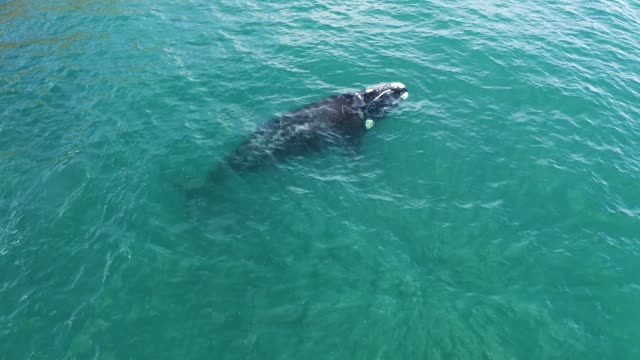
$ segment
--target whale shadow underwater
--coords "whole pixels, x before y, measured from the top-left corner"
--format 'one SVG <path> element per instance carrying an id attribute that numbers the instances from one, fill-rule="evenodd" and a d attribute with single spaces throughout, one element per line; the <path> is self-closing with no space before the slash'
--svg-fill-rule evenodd
<path id="1" fill-rule="evenodd" d="M 338 147 L 354 153 L 359 153 L 362 139 L 369 129 L 386 116 L 404 100 L 409 96 L 406 86 L 398 81 L 370 86 L 361 90 L 328 97 L 301 108 L 289 112 L 268 121 L 257 129 L 224 158 L 220 165 L 210 172 L 205 183 L 199 187 L 187 189 L 187 198 L 192 199 L 207 188 L 238 175 L 258 172 L 290 159 L 317 153 L 332 147 Z"/>

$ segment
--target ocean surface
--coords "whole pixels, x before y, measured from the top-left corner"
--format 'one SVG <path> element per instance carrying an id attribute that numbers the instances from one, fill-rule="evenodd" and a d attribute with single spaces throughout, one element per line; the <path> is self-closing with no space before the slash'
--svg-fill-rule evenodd
<path id="1" fill-rule="evenodd" d="M 191 1 L 39 1 L 5 0 L 0 3 L 0 359 L 640 359 L 640 2 L 624 0 L 430 1 Z M 366 134 L 360 154 L 350 156 L 334 149 L 285 162 L 260 172 L 238 175 L 221 184 L 208 184 L 207 176 L 250 132 L 273 117 L 329 96 L 387 81 L 403 81 L 410 93 L 409 99 Z"/>

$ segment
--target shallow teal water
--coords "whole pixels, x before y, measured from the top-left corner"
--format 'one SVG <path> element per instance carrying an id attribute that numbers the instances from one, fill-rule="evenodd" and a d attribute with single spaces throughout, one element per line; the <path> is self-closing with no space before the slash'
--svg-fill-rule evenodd
<path id="1" fill-rule="evenodd" d="M 0 359 L 552 359 L 632 359 L 640 357 L 640 191 L 640 5 L 631 1 L 540 1 L 380 2 L 328 1 L 275 4 L 254 1 L 160 2 L 7 1 L 0 5 Z M 384 81 L 403 81 L 412 95 L 399 109 L 365 136 L 361 157 L 347 157 L 335 151 L 286 163 L 262 173 L 242 176 L 210 190 L 199 206 L 191 206 L 179 185 L 201 184 L 210 170 L 257 126 L 271 117 L 327 96 Z"/>

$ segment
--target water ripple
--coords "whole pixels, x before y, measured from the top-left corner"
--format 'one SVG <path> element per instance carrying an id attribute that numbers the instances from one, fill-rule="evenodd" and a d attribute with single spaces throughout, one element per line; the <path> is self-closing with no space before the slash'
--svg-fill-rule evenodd
<path id="1" fill-rule="evenodd" d="M 639 5 L 628 1 L 428 2 L 295 1 L 278 4 L 239 0 L 170 2 L 162 0 L 154 3 L 59 1 L 34 4 L 13 0 L 0 5 L 0 216 L 0 345 L 6 358 L 231 358 L 567 358 L 636 358 L 640 350 L 633 337 L 638 330 L 634 315 L 639 293 L 637 266 L 640 198 L 636 190 L 640 168 Z M 412 95 L 405 104 L 366 135 L 359 156 L 346 157 L 338 150 L 285 163 L 261 173 L 234 177 L 223 186 L 213 186 L 192 200 L 183 191 L 193 182 L 202 185 L 215 165 L 262 122 L 320 98 L 384 81 L 404 81 Z"/>

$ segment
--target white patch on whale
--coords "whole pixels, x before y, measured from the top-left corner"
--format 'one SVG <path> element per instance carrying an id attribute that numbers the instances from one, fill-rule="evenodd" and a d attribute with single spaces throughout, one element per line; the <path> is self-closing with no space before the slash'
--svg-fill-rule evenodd
<path id="1" fill-rule="evenodd" d="M 373 100 L 371 101 L 374 102 L 378 100 L 378 99 L 387 93 L 391 92 L 393 90 L 389 89 L 384 91 L 380 94 Z"/>

